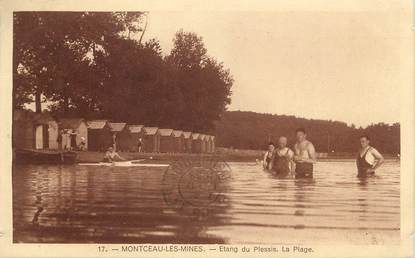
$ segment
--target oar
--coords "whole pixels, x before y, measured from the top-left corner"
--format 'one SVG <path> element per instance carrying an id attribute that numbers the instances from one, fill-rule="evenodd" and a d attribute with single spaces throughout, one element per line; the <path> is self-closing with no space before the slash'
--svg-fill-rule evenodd
<path id="1" fill-rule="evenodd" d="M 137 163 L 139 163 L 146 160 L 144 159 L 140 159 L 136 160 L 130 160 L 129 162 L 133 163 L 131 164 Z"/>

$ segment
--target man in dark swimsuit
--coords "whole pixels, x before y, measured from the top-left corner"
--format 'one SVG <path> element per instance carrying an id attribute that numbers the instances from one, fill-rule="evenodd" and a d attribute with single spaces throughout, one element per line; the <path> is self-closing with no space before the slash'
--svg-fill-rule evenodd
<path id="1" fill-rule="evenodd" d="M 305 129 L 301 128 L 296 130 L 296 135 L 297 141 L 294 147 L 294 160 L 296 165 L 295 172 L 295 178 L 313 178 L 313 165 L 316 161 L 315 149 L 312 143 L 306 139 L 306 134 Z"/>
<path id="2" fill-rule="evenodd" d="M 361 147 L 359 151 L 356 159 L 356 163 L 358 172 L 357 177 L 362 178 L 369 176 L 375 175 L 375 170 L 381 166 L 384 161 L 383 156 L 374 148 L 369 145 L 370 141 L 369 137 L 366 135 L 360 136 L 360 141 Z"/>

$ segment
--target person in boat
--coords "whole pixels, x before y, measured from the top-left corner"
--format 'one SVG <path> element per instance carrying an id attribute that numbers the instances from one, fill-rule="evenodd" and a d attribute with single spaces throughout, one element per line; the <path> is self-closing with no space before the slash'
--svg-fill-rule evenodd
<path id="1" fill-rule="evenodd" d="M 295 178 L 313 178 L 313 164 L 316 163 L 316 156 L 315 149 L 312 143 L 306 139 L 307 136 L 304 128 L 300 128 L 296 130 L 296 137 L 297 141 L 294 146 L 294 155 L 293 159 L 295 163 Z"/>
<path id="2" fill-rule="evenodd" d="M 276 176 L 281 177 L 286 177 L 290 175 L 292 170 L 293 164 L 292 165 L 293 161 L 294 152 L 288 147 L 287 146 L 287 139 L 285 136 L 281 136 L 278 140 L 278 145 L 274 152 L 273 166 L 272 168 Z"/>
<path id="3" fill-rule="evenodd" d="M 356 160 L 356 162 L 358 173 L 357 177 L 364 177 L 371 176 L 375 174 L 375 170 L 383 164 L 384 160 L 383 156 L 377 151 L 374 147 L 370 146 L 370 138 L 366 135 L 362 135 L 360 138 L 360 143 L 361 147 L 359 150 Z"/>
<path id="4" fill-rule="evenodd" d="M 273 163 L 274 155 L 275 146 L 273 142 L 270 142 L 268 145 L 268 149 L 265 153 L 263 160 L 263 168 L 269 170 L 273 169 L 272 168 Z"/>
<path id="5" fill-rule="evenodd" d="M 109 147 L 105 153 L 104 157 L 103 162 L 111 162 L 120 161 L 124 161 L 125 159 L 118 154 L 113 147 Z"/>

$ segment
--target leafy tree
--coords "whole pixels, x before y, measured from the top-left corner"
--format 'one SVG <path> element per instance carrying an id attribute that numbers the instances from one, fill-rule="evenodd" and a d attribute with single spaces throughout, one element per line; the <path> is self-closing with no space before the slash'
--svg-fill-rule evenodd
<path id="1" fill-rule="evenodd" d="M 197 34 L 180 30 L 176 34 L 173 40 L 174 45 L 169 56 L 166 59 L 167 63 L 173 65 L 177 70 L 177 85 L 185 102 L 182 108 L 183 114 L 186 119 L 182 119 L 181 127 L 189 130 L 207 132 L 211 131 L 214 127 L 214 121 L 220 119 L 220 115 L 226 110 L 226 106 L 230 103 L 231 88 L 233 84 L 233 79 L 230 74 L 229 70 L 225 69 L 222 63 L 218 63 L 214 58 L 208 56 L 202 39 Z"/>
<path id="2" fill-rule="evenodd" d="M 111 120 L 204 132 L 211 132 L 214 128 L 214 121 L 218 120 L 230 102 L 231 89 L 233 81 L 229 71 L 223 65 L 208 55 L 201 37 L 194 33 L 179 31 L 173 40 L 174 46 L 167 58 L 163 56 L 159 42 L 154 38 L 142 43 L 145 28 L 141 27 L 142 19 L 148 14 L 143 12 L 119 12 L 115 13 L 101 12 L 17 12 L 14 17 L 14 108 L 21 108 L 24 104 L 35 100 L 37 113 L 41 111 L 40 105 L 43 100 L 49 102 L 49 109 L 59 116 L 81 116 L 87 118 L 106 118 Z M 140 34 L 138 40 L 131 34 Z"/>
<path id="3" fill-rule="evenodd" d="M 79 98 L 88 92 L 82 88 L 91 86 L 86 82 L 100 84 L 92 78 L 83 79 L 95 74 L 91 71 L 96 55 L 105 51 L 108 39 L 122 37 L 121 33 L 127 30 L 134 32 L 140 31 L 137 24 L 142 13 L 110 13 L 88 12 L 16 12 L 14 16 L 14 76 L 16 85 L 21 82 L 23 77 L 30 81 L 15 87 L 14 102 L 16 107 L 21 106 L 23 96 L 35 95 L 36 109 L 39 113 L 42 93 L 49 101 L 56 101 L 54 108 L 65 112 L 77 105 L 71 101 L 85 99 L 88 103 L 89 97 Z"/>
<path id="4" fill-rule="evenodd" d="M 203 63 L 207 57 L 207 50 L 204 45 L 202 37 L 199 36 L 195 33 L 191 32 L 184 32 L 183 30 L 179 30 L 175 35 L 173 42 L 174 45 L 171 51 L 170 56 L 166 59 L 181 69 L 185 70 L 189 70 L 200 69 L 203 65 Z"/>

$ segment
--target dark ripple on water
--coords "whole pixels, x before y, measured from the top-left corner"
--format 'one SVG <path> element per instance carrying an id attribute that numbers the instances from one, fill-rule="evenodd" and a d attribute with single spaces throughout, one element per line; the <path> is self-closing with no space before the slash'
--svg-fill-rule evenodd
<path id="1" fill-rule="evenodd" d="M 394 241 L 399 238 L 400 217 L 399 194 L 399 162 L 388 162 L 378 172 L 378 176 L 361 181 L 355 177 L 354 162 L 349 162 L 320 162 L 316 165 L 315 178 L 311 181 L 276 179 L 253 164 L 241 163 L 231 163 L 232 175 L 230 179 L 223 182 L 220 191 L 224 197 L 221 202 L 214 202 L 205 207 L 195 207 L 187 204 L 177 207 L 167 204 L 163 197 L 162 181 L 164 170 L 159 168 L 67 166 L 13 166 L 13 217 L 15 242 L 106 243 L 276 243 L 284 242 L 297 243 L 306 243 L 318 241 L 342 241 L 359 244 L 377 244 Z"/>

